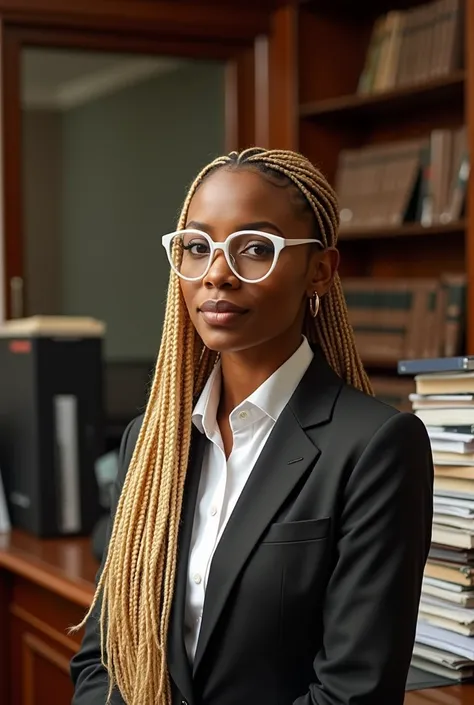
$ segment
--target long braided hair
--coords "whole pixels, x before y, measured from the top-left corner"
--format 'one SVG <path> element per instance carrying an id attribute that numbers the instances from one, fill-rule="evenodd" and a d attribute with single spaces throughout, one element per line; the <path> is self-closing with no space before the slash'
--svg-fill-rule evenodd
<path id="1" fill-rule="evenodd" d="M 194 402 L 201 391 L 216 361 L 217 354 L 206 348 L 193 327 L 181 295 L 178 276 L 171 272 L 160 350 L 142 426 L 118 502 L 107 555 L 91 607 L 79 629 L 99 604 L 102 660 L 109 676 L 109 699 L 116 685 L 127 705 L 169 705 L 171 700 L 166 658 L 167 638 L 177 562 L 178 532 L 191 437 L 191 419 Z M 291 189 L 293 198 L 313 214 L 319 238 L 327 248 L 336 244 L 339 224 L 337 199 L 334 192 L 320 171 L 302 155 L 289 151 L 253 148 L 218 158 L 204 168 L 192 184 L 184 203 L 177 228 L 185 227 L 189 203 L 206 177 L 220 168 L 257 170 L 275 183 Z M 322 298 L 318 318 L 306 317 L 305 332 L 309 339 L 319 343 L 331 367 L 346 382 L 370 394 L 371 388 L 356 348 L 339 277 L 336 274 L 331 290 Z"/>

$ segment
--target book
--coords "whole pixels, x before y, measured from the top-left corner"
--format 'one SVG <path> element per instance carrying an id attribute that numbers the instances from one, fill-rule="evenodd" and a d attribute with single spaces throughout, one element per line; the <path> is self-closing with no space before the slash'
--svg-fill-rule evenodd
<path id="1" fill-rule="evenodd" d="M 398 362 L 397 369 L 399 375 L 416 375 L 449 372 L 447 373 L 456 372 L 474 371 L 474 356 L 463 355 L 462 356 L 431 358 L 402 360 Z"/>

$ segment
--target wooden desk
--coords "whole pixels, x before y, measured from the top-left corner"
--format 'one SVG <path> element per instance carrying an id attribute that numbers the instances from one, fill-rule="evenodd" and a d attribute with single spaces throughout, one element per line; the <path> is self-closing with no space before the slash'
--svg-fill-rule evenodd
<path id="1" fill-rule="evenodd" d="M 69 675 L 69 660 L 77 650 L 82 634 L 68 635 L 67 628 L 80 622 L 92 598 L 95 574 L 98 566 L 91 553 L 89 541 L 84 539 L 42 540 L 15 531 L 10 535 L 0 535 L 0 705 L 71 705 L 72 687 Z M 410 692 L 406 694 L 405 705 L 474 705 L 474 684 Z"/>
<path id="2" fill-rule="evenodd" d="M 474 685 L 457 685 L 444 688 L 437 688 L 408 692 L 405 698 L 404 705 L 474 705 Z"/>
<path id="3" fill-rule="evenodd" d="M 16 531 L 9 535 L 0 535 L 0 705 L 70 705 L 73 690 L 69 674 L 69 662 L 79 645 L 83 633 L 69 635 L 67 629 L 81 621 L 93 595 L 95 574 L 98 566 L 91 553 L 89 541 L 82 539 L 42 541 Z"/>

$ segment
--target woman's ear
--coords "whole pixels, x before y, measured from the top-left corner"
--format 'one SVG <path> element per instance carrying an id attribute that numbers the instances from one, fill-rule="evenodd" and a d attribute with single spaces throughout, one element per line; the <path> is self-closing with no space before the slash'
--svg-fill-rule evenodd
<path id="1" fill-rule="evenodd" d="M 307 293 L 308 297 L 312 296 L 315 291 L 320 296 L 326 294 L 330 287 L 339 265 L 340 259 L 339 251 L 335 247 L 331 247 L 324 250 L 325 251 L 315 253 L 310 270 L 310 279 L 308 284 Z"/>

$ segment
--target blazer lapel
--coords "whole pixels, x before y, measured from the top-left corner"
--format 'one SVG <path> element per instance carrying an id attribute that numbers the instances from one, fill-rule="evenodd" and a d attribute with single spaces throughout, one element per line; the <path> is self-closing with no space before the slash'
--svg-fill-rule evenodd
<path id="1" fill-rule="evenodd" d="M 193 432 L 190 458 L 183 500 L 182 514 L 179 538 L 178 559 L 175 583 L 175 590 L 168 639 L 168 667 L 173 680 L 188 703 L 193 704 L 192 679 L 191 668 L 185 646 L 184 636 L 185 630 L 184 618 L 187 583 L 187 572 L 194 517 L 206 439 L 193 426 Z"/>
<path id="2" fill-rule="evenodd" d="M 320 452 L 305 432 L 305 428 L 329 421 L 342 382 L 329 367 L 320 353 L 315 352 L 315 357 L 292 398 L 280 416 L 241 494 L 214 554 L 207 584 L 201 629 L 194 662 L 193 675 L 199 667 L 213 631 L 223 610 L 233 586 L 255 546 L 279 509 L 300 480 L 314 465 Z"/>

